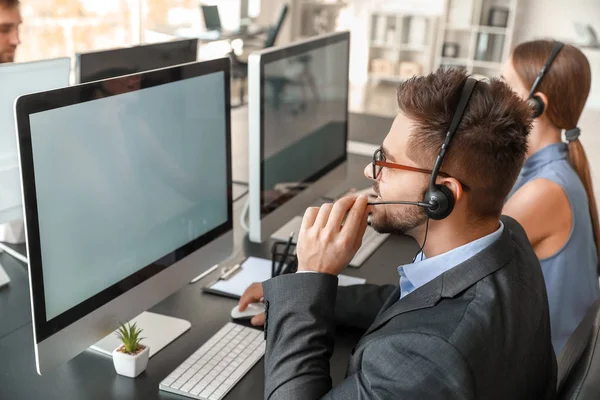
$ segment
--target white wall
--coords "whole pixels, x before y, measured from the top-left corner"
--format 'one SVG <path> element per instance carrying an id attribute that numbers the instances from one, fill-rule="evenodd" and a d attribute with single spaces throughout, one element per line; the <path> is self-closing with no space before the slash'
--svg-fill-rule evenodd
<path id="1" fill-rule="evenodd" d="M 530 40 L 551 38 L 573 43 L 579 40 L 572 22 L 576 21 L 585 24 L 590 24 L 600 36 L 600 0 L 519 0 L 519 11 L 516 18 L 516 25 L 513 40 L 513 47 L 519 43 Z M 600 50 L 584 49 L 584 52 L 588 58 L 592 71 L 592 86 L 586 107 L 592 109 L 600 109 Z"/>
<path id="2" fill-rule="evenodd" d="M 516 18 L 515 32 L 513 42 L 516 44 L 524 41 L 549 37 L 563 40 L 572 41 L 576 40 L 576 32 L 573 26 L 573 22 L 576 21 L 586 24 L 591 24 L 600 35 L 600 0 L 519 0 L 519 11 Z"/>

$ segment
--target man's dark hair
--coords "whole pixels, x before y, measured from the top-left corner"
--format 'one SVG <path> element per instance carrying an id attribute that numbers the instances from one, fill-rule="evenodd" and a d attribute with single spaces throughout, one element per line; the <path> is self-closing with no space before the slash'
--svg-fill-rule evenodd
<path id="1" fill-rule="evenodd" d="M 20 2 L 19 0 L 0 0 L 0 8 L 13 8 L 19 6 Z"/>
<path id="2" fill-rule="evenodd" d="M 532 124 L 531 108 L 504 83 L 496 78 L 488 81 L 480 81 L 476 86 L 462 120 L 445 156 L 441 170 L 469 186 L 471 191 L 470 208 L 476 218 L 500 216 L 506 198 L 514 184 L 525 159 L 527 150 L 527 137 Z M 414 77 L 400 84 L 397 95 L 400 112 L 413 121 L 414 127 L 409 139 L 408 156 L 424 168 L 431 168 L 440 150 L 458 103 L 467 74 L 460 69 L 440 69 L 426 76 Z"/>

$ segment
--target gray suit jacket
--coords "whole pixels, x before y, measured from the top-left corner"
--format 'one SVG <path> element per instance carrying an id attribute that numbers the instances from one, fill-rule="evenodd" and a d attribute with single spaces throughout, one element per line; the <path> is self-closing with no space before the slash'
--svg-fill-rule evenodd
<path id="1" fill-rule="evenodd" d="M 266 341 L 265 372 L 265 398 L 270 399 L 489 399 L 555 399 L 556 377 L 556 362 L 551 343 L 548 304 L 540 266 L 523 230 L 514 220 L 503 217 L 505 228 L 500 238 L 488 248 L 399 300 L 398 285 L 381 286 L 362 285 L 338 289 L 336 276 L 315 273 L 286 275 L 269 280 L 263 284 L 267 313 L 265 328 Z M 349 361 L 346 380 L 332 388 L 328 361 L 333 351 L 335 324 L 365 328 L 365 333 L 356 346 Z"/>

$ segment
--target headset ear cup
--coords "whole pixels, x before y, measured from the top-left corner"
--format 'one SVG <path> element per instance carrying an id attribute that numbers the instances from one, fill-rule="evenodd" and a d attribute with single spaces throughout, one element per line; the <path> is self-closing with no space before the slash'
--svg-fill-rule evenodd
<path id="1" fill-rule="evenodd" d="M 435 190 L 426 192 L 424 202 L 429 203 L 435 203 L 438 205 L 436 209 L 426 208 L 425 211 L 428 217 L 434 220 L 440 220 L 446 218 L 453 211 L 454 205 L 454 197 L 452 191 L 443 185 L 435 185 Z"/>
<path id="2" fill-rule="evenodd" d="M 533 96 L 529 99 L 529 103 L 531 106 L 533 111 L 532 116 L 533 118 L 537 118 L 543 114 L 545 107 L 545 105 L 542 99 L 538 96 Z"/>

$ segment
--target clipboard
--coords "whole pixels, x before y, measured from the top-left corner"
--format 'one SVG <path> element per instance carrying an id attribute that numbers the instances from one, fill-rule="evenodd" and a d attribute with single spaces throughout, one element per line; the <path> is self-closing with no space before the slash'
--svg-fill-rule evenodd
<path id="1" fill-rule="evenodd" d="M 267 259 L 255 257 L 248 257 L 240 266 L 240 270 L 228 279 L 221 279 L 203 288 L 204 292 L 222 296 L 234 299 L 239 299 L 246 289 L 252 284 L 256 282 L 263 282 L 271 278 L 272 261 Z M 338 286 L 347 286 L 366 283 L 366 279 L 340 274 L 338 277 Z"/>
<path id="2" fill-rule="evenodd" d="M 271 278 L 271 260 L 254 257 L 248 257 L 240 266 L 240 270 L 227 279 L 220 279 L 204 287 L 202 291 L 209 293 L 223 296 L 235 299 L 239 299 L 244 292 L 252 283 L 259 282 L 263 282 Z"/>

